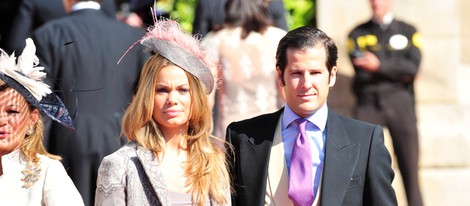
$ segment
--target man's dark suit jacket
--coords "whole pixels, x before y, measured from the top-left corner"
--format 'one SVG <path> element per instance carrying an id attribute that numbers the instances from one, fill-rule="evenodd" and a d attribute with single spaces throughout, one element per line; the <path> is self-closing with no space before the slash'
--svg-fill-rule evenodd
<path id="1" fill-rule="evenodd" d="M 383 206 L 390 205 L 397 205 L 395 193 L 391 185 L 394 175 L 391 165 L 390 155 L 383 142 L 383 131 L 380 126 L 358 121 L 338 115 L 329 110 L 326 128 L 326 137 L 324 167 L 320 192 L 320 205 L 325 206 L 348 205 L 348 206 L 371 205 Z M 269 158 L 275 130 L 283 109 L 274 113 L 263 115 L 250 119 L 232 123 L 228 126 L 226 134 L 227 140 L 233 147 L 233 153 L 229 152 L 230 171 L 235 192 L 232 196 L 232 204 L 240 206 L 262 206 L 265 202 Z"/>
<path id="2" fill-rule="evenodd" d="M 64 7 L 63 0 L 22 0 L 15 17 L 10 31 L 7 37 L 6 47 L 9 52 L 16 51 L 15 55 L 20 55 L 25 45 L 25 39 L 32 36 L 34 30 L 38 28 L 48 21 L 66 16 L 67 14 Z M 116 18 L 116 5 L 114 0 L 102 0 L 101 9 L 106 15 L 112 18 Z"/>
<path id="3" fill-rule="evenodd" d="M 49 135 L 45 136 L 45 141 L 48 151 L 62 156 L 64 165 L 81 194 L 86 205 L 93 205 L 98 168 L 103 158 L 120 148 L 122 142 L 119 141 L 121 120 L 124 112 L 130 102 L 143 65 L 148 57 L 139 43 L 127 53 L 118 65 L 117 62 L 130 46 L 140 39 L 145 34 L 145 30 L 132 27 L 107 16 L 101 10 L 84 9 L 73 12 L 65 17 L 50 21 L 35 31 L 33 38 L 37 47 L 37 53 L 41 63 L 45 68 L 48 80 L 54 80 L 51 84 L 53 90 L 58 90 L 61 97 L 70 113 L 74 116 L 73 120 L 76 131 L 72 132 L 55 122 L 46 130 Z"/>

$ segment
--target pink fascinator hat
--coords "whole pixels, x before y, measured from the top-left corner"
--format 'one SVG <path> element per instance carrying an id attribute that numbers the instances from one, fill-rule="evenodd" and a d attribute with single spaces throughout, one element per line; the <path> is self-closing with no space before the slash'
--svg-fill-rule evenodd
<path id="1" fill-rule="evenodd" d="M 214 76 L 210 68 L 216 65 L 208 57 L 205 51 L 203 50 L 199 40 L 194 36 L 182 30 L 177 21 L 167 19 L 163 20 L 158 20 L 154 19 L 154 25 L 149 27 L 145 36 L 141 38 L 138 42 L 152 50 L 153 52 L 162 56 L 191 74 L 197 77 L 205 86 L 209 95 L 214 87 Z"/>

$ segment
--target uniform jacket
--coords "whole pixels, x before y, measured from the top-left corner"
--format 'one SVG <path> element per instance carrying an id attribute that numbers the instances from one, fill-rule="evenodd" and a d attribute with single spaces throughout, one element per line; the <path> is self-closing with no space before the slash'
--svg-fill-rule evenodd
<path id="1" fill-rule="evenodd" d="M 391 159 L 383 141 L 383 132 L 380 126 L 346 118 L 329 111 L 326 127 L 326 135 L 324 167 L 320 190 L 319 205 L 328 206 L 346 205 L 350 206 L 371 205 L 397 205 L 395 193 L 391 185 L 394 175 L 391 165 Z M 283 108 L 277 112 L 230 124 L 227 129 L 227 141 L 233 145 L 234 153 L 229 158 L 229 162 L 232 166 L 230 172 L 233 177 L 232 182 L 236 192 L 232 197 L 232 204 L 240 206 L 246 205 L 255 206 L 261 206 L 265 204 L 265 199 L 269 158 L 277 123 L 281 116 Z M 277 161 L 285 161 L 283 158 Z"/>
<path id="2" fill-rule="evenodd" d="M 95 205 L 100 206 L 105 206 L 109 205 L 118 206 L 124 205 L 129 206 L 142 206 L 151 205 L 155 206 L 159 205 L 166 206 L 170 206 L 168 195 L 168 191 L 165 184 L 164 178 L 159 167 L 155 156 L 153 152 L 147 149 L 137 145 L 134 141 L 125 145 L 120 149 L 114 153 L 104 158 L 99 169 L 97 185 Z M 211 206 L 217 206 L 218 204 L 210 198 Z M 227 198 L 230 199 L 230 194 L 227 190 Z"/>
<path id="3" fill-rule="evenodd" d="M 373 102 L 382 99 L 381 95 L 387 95 L 394 92 L 407 91 L 410 95 L 414 95 L 413 86 L 414 81 L 419 69 L 421 58 L 421 54 L 420 49 L 421 45 L 419 33 L 414 27 L 402 21 L 394 19 L 388 26 L 383 27 L 371 20 L 356 27 L 350 32 L 349 37 L 348 48 L 352 58 L 353 53 L 359 51 L 369 51 L 375 54 L 380 60 L 380 70 L 375 73 L 367 72 L 359 68 L 355 68 L 355 74 L 353 86 L 354 91 L 360 101 Z"/>

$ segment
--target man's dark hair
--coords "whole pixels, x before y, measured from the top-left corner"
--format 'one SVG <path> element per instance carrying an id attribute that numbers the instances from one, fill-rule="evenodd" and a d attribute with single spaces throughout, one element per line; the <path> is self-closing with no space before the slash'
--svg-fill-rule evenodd
<path id="1" fill-rule="evenodd" d="M 338 50 L 333 40 L 324 32 L 318 29 L 314 28 L 310 26 L 305 26 L 289 31 L 279 42 L 276 54 L 276 65 L 281 71 L 283 77 L 287 61 L 287 51 L 289 48 L 301 50 L 312 48 L 321 44 L 325 48 L 326 54 L 326 61 L 325 63 L 329 73 L 332 69 L 332 68 L 337 65 L 338 54 Z M 282 79 L 283 84 L 285 79 Z"/>

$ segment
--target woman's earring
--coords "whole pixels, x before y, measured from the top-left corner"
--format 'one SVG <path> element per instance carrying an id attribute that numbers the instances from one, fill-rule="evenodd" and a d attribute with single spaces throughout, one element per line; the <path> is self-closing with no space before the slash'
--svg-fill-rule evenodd
<path id="1" fill-rule="evenodd" d="M 29 136 L 33 133 L 33 131 L 29 126 L 26 131 L 26 135 Z"/>

